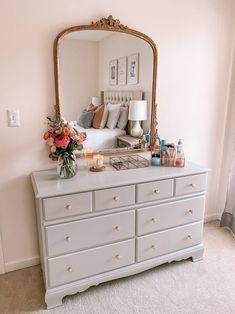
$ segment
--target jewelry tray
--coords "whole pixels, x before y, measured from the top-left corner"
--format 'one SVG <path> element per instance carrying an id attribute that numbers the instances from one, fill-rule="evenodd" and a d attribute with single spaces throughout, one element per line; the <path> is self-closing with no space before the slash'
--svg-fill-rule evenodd
<path id="1" fill-rule="evenodd" d="M 149 165 L 149 161 L 145 158 L 139 155 L 129 155 L 131 156 L 126 156 L 110 157 L 110 164 L 117 170 L 123 170 L 141 168 L 148 167 Z"/>

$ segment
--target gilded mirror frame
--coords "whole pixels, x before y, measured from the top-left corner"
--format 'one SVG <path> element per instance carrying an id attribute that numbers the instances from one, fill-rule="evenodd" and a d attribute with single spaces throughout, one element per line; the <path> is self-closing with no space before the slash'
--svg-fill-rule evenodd
<path id="1" fill-rule="evenodd" d="M 112 14 L 107 18 L 103 18 L 96 22 L 93 22 L 89 25 L 84 25 L 74 26 L 66 29 L 60 32 L 57 36 L 54 41 L 54 46 L 53 50 L 54 58 L 54 66 L 55 88 L 55 99 L 56 97 L 55 111 L 56 117 L 61 118 L 61 109 L 60 82 L 59 59 L 59 45 L 62 39 L 68 34 L 76 31 L 93 30 L 110 31 L 129 34 L 144 40 L 151 46 L 153 54 L 153 68 L 152 91 L 151 118 L 150 137 L 150 146 L 153 147 L 154 143 L 156 127 L 157 127 L 157 111 L 156 96 L 157 74 L 157 69 L 158 59 L 157 48 L 155 42 L 149 37 L 145 34 L 133 29 L 127 27 L 120 23 L 119 19 L 113 19 Z M 136 152 L 137 150 L 133 150 Z"/>

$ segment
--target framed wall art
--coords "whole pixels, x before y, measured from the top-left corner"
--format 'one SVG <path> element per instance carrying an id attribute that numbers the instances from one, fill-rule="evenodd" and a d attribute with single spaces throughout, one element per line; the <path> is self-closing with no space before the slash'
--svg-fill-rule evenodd
<path id="1" fill-rule="evenodd" d="M 110 85 L 117 85 L 117 59 L 113 60 L 111 60 L 109 64 L 109 81 Z"/>
<path id="2" fill-rule="evenodd" d="M 138 84 L 139 78 L 139 54 L 137 53 L 135 54 L 131 54 L 133 55 L 128 56 L 128 62 L 127 79 L 127 84 Z"/>
<path id="3" fill-rule="evenodd" d="M 118 59 L 118 84 L 120 85 L 124 85 L 126 84 L 127 70 L 127 64 L 126 60 L 127 58 L 125 57 L 123 57 Z"/>

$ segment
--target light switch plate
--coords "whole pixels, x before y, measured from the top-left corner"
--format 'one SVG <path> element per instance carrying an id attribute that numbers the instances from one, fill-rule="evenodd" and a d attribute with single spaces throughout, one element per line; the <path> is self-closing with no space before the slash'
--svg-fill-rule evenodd
<path id="1" fill-rule="evenodd" d="M 19 111 L 18 109 L 15 109 L 11 110 L 7 110 L 8 120 L 8 126 L 11 127 L 19 127 L 20 125 L 20 116 Z"/>

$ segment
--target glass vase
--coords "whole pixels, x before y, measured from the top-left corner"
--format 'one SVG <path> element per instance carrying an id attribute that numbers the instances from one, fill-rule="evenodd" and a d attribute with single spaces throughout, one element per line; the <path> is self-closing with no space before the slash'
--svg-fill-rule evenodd
<path id="1" fill-rule="evenodd" d="M 78 170 L 78 166 L 76 161 L 76 157 L 74 153 L 69 152 L 65 152 L 67 153 L 60 154 L 58 158 L 57 167 L 57 172 L 60 178 L 69 178 L 73 177 L 77 174 Z"/>

